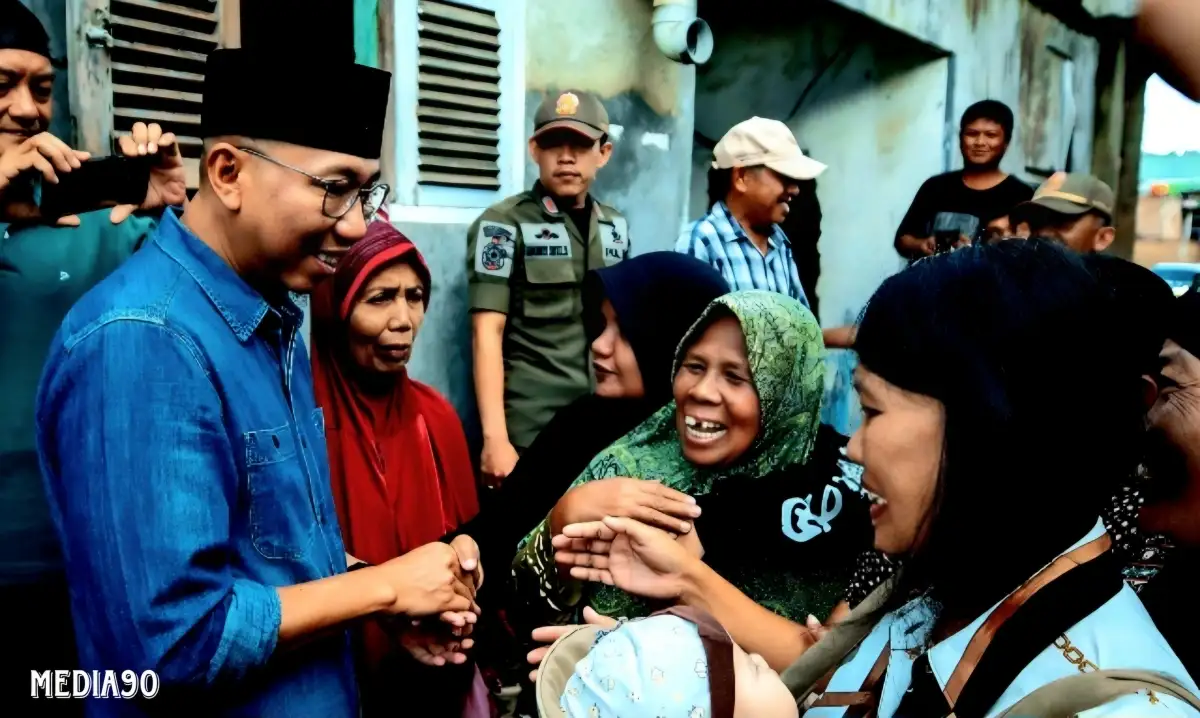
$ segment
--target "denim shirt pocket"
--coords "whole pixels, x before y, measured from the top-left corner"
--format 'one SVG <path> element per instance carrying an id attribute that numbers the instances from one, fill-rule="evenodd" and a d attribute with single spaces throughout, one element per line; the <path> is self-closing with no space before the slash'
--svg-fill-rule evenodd
<path id="1" fill-rule="evenodd" d="M 313 510 L 308 477 L 296 449 L 294 434 L 289 424 L 277 428 L 244 432 L 246 473 L 249 493 L 249 521 L 252 544 L 264 558 L 299 560 L 304 558 L 312 541 L 317 521 Z"/>

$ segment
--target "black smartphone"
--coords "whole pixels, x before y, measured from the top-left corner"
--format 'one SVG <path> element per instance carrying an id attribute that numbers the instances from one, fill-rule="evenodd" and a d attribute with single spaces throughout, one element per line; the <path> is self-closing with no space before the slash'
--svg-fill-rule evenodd
<path id="1" fill-rule="evenodd" d="M 34 198 L 42 217 L 53 218 L 85 212 L 116 204 L 141 204 L 145 199 L 152 165 L 157 160 L 157 156 L 142 156 L 136 157 L 114 156 L 83 161 L 80 167 L 67 173 L 57 172 L 59 182 L 55 184 L 48 183 L 40 175 L 35 178 Z"/>
<path id="2" fill-rule="evenodd" d="M 934 233 L 936 249 L 934 253 L 939 254 L 952 251 L 954 246 L 959 240 L 961 236 L 960 232 L 956 230 L 940 231 Z"/>

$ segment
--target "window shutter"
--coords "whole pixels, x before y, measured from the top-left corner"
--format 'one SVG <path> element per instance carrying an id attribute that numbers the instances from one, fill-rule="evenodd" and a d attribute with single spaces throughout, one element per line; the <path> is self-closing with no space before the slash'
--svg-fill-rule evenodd
<path id="1" fill-rule="evenodd" d="M 418 184 L 486 190 L 500 190 L 499 141 L 500 115 L 500 28 L 494 12 L 442 0 L 418 0 L 418 84 L 417 101 L 418 139 Z"/>
<path id="2" fill-rule="evenodd" d="M 78 0 L 84 8 L 76 19 L 78 36 L 72 66 L 72 108 L 78 123 L 81 148 L 101 155 L 117 151 L 116 136 L 128 133 L 135 122 L 157 123 L 178 136 L 190 188 L 196 189 L 202 144 L 199 134 L 206 55 L 222 44 L 222 11 L 236 11 L 238 0 Z"/>

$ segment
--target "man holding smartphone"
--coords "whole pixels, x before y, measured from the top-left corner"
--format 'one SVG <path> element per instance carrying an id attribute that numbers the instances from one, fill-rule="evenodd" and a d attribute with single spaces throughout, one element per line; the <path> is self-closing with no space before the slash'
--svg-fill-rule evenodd
<path id="1" fill-rule="evenodd" d="M 82 669 L 155 670 L 162 688 L 152 703 L 96 700 L 88 708 L 93 718 L 169 715 L 354 718 L 360 707 L 347 627 L 361 618 L 432 618 L 462 629 L 475 620 L 478 549 L 468 537 L 422 546 L 388 562 L 349 572 L 331 489 L 323 412 L 315 403 L 310 365 L 301 331 L 302 313 L 291 298 L 330 278 L 350 245 L 362 238 L 390 191 L 380 180 L 380 157 L 391 75 L 302 46 L 217 50 L 207 57 L 201 131 L 200 189 L 182 214 L 169 209 L 146 245 L 70 310 L 54 339 L 37 398 L 38 452 L 55 524 L 62 540 Z M 314 112 L 312 88 L 323 88 L 339 101 Z M 407 630 L 410 619 L 388 624 Z"/>
<path id="2" fill-rule="evenodd" d="M 47 34 L 35 16 L 17 0 L 0 0 L 0 183 L 0 549 L 0 614 L 29 629 L 8 631 L 0 657 L 0 715 L 27 715 L 29 710 L 14 710 L 29 692 L 29 670 L 75 669 L 75 650 L 60 548 L 48 509 L 36 454 L 34 417 L 36 388 L 55 330 L 73 303 L 129 256 L 155 226 L 151 216 L 130 216 L 134 206 L 84 213 L 72 218 L 40 217 L 33 196 L 37 181 L 48 191 L 89 159 L 47 132 L 52 116 L 51 90 L 55 76 Z M 185 200 L 185 177 L 172 137 L 154 125 L 140 125 L 120 143 L 125 155 L 146 156 L 154 168 L 149 189 L 142 170 L 141 209 L 156 209 Z M 82 712 L 78 701 L 40 701 L 37 715 Z M 95 206 L 112 206 L 113 202 L 99 201 Z"/>
<path id="3" fill-rule="evenodd" d="M 996 100 L 984 100 L 971 105 L 961 117 L 959 138 L 963 169 L 934 176 L 922 184 L 897 231 L 894 244 L 896 251 L 911 262 L 924 257 L 974 243 L 981 238 L 983 228 L 992 221 L 1007 214 L 1015 205 L 1029 200 L 1033 194 L 1032 188 L 1000 168 L 1013 134 L 1014 118 L 1011 108 Z"/>

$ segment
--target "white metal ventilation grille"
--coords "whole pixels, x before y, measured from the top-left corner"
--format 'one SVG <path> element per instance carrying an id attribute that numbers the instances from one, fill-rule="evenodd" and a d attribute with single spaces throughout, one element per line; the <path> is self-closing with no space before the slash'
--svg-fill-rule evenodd
<path id="1" fill-rule="evenodd" d="M 220 6 L 216 0 L 110 0 L 109 31 L 112 37 L 111 53 L 113 90 L 113 129 L 116 134 L 127 133 L 135 122 L 157 122 L 166 130 L 177 133 L 188 170 L 189 185 L 195 187 L 198 161 L 201 154 L 200 121 L 206 55 L 218 46 Z"/>
<path id="2" fill-rule="evenodd" d="M 418 5 L 418 184 L 492 190 L 500 189 L 499 164 L 500 91 L 499 26 L 495 13 L 442 0 L 419 0 Z"/>

